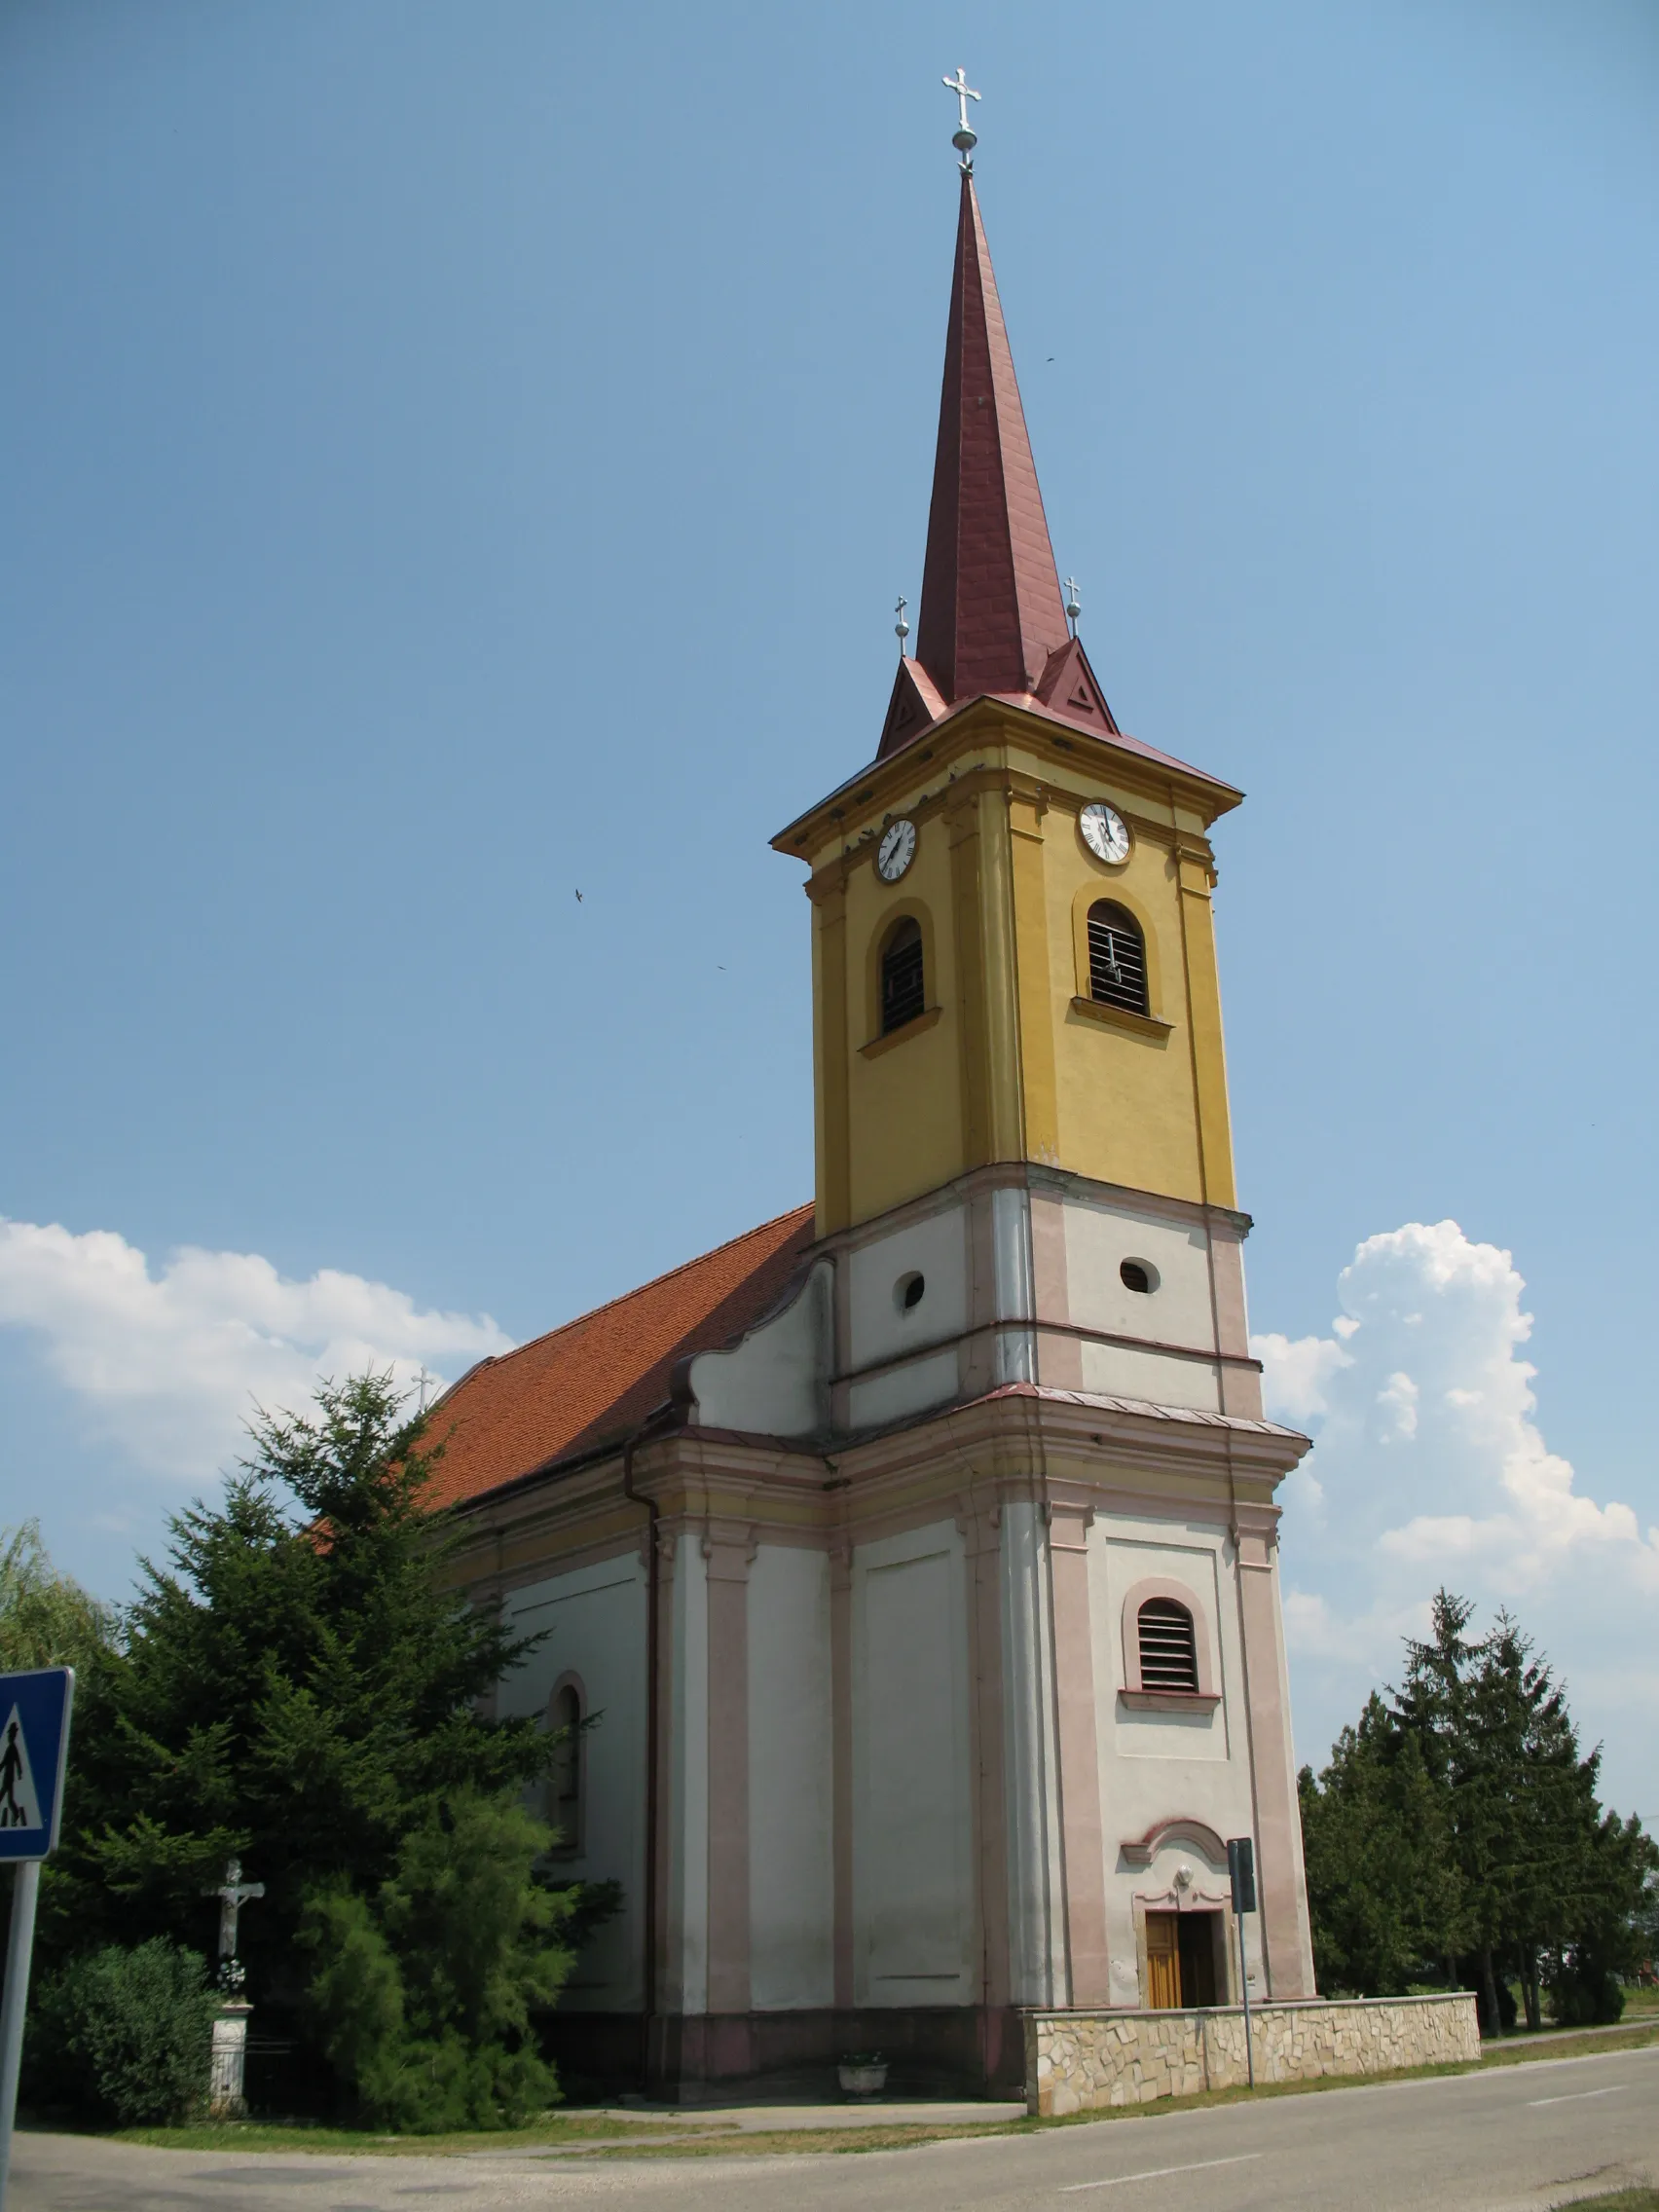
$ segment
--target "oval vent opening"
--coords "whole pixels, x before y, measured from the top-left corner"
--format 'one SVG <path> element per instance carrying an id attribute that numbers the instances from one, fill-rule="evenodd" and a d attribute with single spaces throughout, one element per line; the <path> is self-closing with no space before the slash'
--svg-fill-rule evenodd
<path id="1" fill-rule="evenodd" d="M 901 1312 L 911 1311 L 921 1301 L 925 1292 L 925 1278 L 919 1272 L 910 1272 L 899 1278 L 894 1291 L 895 1305 Z"/>
<path id="2" fill-rule="evenodd" d="M 1121 1279 L 1126 1288 L 1137 1294 L 1150 1294 L 1158 1288 L 1160 1278 L 1157 1271 L 1148 1261 L 1128 1259 L 1121 1263 L 1120 1273 Z"/>

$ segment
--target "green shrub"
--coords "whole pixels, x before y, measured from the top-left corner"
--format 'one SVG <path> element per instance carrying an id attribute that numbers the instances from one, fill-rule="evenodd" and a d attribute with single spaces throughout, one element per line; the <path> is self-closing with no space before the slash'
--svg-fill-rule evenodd
<path id="1" fill-rule="evenodd" d="M 158 1936 L 132 1949 L 112 1945 L 71 1961 L 44 1982 L 33 2001 L 25 2046 L 27 2102 L 38 2109 L 60 2110 L 104 2125 L 165 2124 L 187 2118 L 203 2107 L 208 2092 L 212 2028 L 218 2006 L 202 1956 Z"/>
<path id="2" fill-rule="evenodd" d="M 1554 2018 L 1560 2026 L 1609 2024 L 1619 2021 L 1625 2007 L 1625 1991 L 1613 1972 L 1589 1945 L 1560 1965 L 1547 1981 Z"/>
<path id="3" fill-rule="evenodd" d="M 573 1957 L 560 1934 L 578 1909 L 575 1891 L 554 1892 L 537 1880 L 536 1867 L 550 1834 L 513 1796 L 462 1788 L 404 1841 L 393 1875 L 370 1899 L 338 1885 L 320 1885 L 308 1897 L 301 1938 L 316 1959 L 309 1999 L 323 2049 L 365 2120 L 417 2133 L 520 2125 L 560 2098 L 557 2075 L 538 2052 L 531 2014 L 553 2003 Z"/>

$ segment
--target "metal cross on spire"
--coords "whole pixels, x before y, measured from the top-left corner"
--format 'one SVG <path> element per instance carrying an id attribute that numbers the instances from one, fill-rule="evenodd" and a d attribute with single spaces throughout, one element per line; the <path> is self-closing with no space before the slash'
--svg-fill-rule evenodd
<path id="1" fill-rule="evenodd" d="M 977 141 L 977 134 L 969 125 L 967 103 L 969 99 L 978 101 L 982 94 L 967 86 L 965 67 L 960 63 L 955 76 L 942 78 L 943 87 L 958 96 L 960 116 L 959 127 L 951 140 L 962 156 L 961 168 L 965 174 L 972 174 L 972 152 Z"/>
<path id="2" fill-rule="evenodd" d="M 1066 580 L 1064 609 L 1073 636 L 1077 636 L 1077 622 L 1082 609 L 1078 588 L 1074 578 L 1068 576 Z"/>

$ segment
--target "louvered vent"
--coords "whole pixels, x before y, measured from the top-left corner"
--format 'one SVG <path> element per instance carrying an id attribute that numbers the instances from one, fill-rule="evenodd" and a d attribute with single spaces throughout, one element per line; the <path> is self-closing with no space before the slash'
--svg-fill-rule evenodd
<path id="1" fill-rule="evenodd" d="M 1141 1679 L 1143 1689 L 1196 1693 L 1198 1689 L 1195 1629 L 1191 1611 L 1172 1600 L 1153 1599 L 1140 1605 L 1137 1618 Z"/>
<path id="2" fill-rule="evenodd" d="M 1138 925 L 1125 909 L 1112 902 L 1098 902 L 1089 908 L 1088 924 L 1090 972 L 1090 995 L 1094 1000 L 1144 1014 L 1149 1012 L 1144 942 Z"/>
<path id="3" fill-rule="evenodd" d="M 881 967 L 881 1031 L 884 1036 L 911 1021 L 925 1011 L 925 988 L 922 935 L 916 920 L 907 918 L 898 923 L 883 952 Z"/>

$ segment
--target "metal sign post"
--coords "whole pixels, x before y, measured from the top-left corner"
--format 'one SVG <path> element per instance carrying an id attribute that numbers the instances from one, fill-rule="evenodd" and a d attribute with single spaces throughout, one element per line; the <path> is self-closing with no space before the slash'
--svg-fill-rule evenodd
<path id="1" fill-rule="evenodd" d="M 1253 1840 L 1246 1837 L 1228 1840 L 1227 1847 L 1233 1907 L 1236 1923 L 1249 2087 L 1255 2087 L 1253 2043 L 1250 2016 L 1249 1980 L 1244 1941 L 1243 1914 L 1257 1910 Z"/>
<path id="2" fill-rule="evenodd" d="M 31 1962 L 41 1862 L 57 1846 L 74 1682 L 73 1669 L 58 1668 L 0 1676 L 0 1861 L 16 1864 L 3 1995 L 0 1999 L 0 2212 L 5 2205 Z"/>

